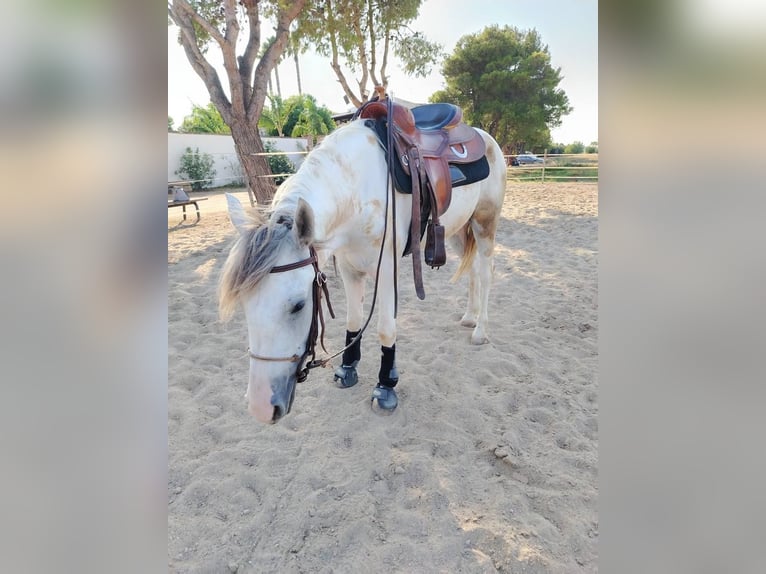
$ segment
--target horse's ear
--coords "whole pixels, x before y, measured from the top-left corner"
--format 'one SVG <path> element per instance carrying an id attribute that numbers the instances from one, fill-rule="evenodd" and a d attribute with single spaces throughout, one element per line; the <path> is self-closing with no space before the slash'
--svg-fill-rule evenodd
<path id="1" fill-rule="evenodd" d="M 244 234 L 249 222 L 249 220 L 240 201 L 236 197 L 229 193 L 225 194 L 227 200 L 229 217 L 232 223 L 239 232 L 240 234 Z"/>
<path id="2" fill-rule="evenodd" d="M 311 244 L 314 238 L 314 218 L 313 211 L 309 204 L 301 198 L 299 198 L 297 210 L 295 216 L 295 229 L 299 242 L 305 246 Z"/>

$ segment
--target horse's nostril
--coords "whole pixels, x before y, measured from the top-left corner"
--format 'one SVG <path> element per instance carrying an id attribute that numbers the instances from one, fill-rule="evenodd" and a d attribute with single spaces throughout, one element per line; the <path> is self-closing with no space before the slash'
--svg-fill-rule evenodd
<path id="1" fill-rule="evenodd" d="M 282 409 L 278 406 L 274 406 L 272 420 L 272 422 L 276 422 L 283 416 Z"/>

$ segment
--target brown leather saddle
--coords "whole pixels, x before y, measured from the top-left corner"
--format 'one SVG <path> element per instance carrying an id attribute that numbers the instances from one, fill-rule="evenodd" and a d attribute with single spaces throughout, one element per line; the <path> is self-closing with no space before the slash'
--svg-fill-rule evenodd
<path id="1" fill-rule="evenodd" d="M 486 146 L 483 138 L 475 129 L 462 122 L 462 110 L 456 105 L 445 103 L 427 104 L 410 109 L 388 99 L 386 95 L 379 92 L 372 100 L 364 104 L 355 114 L 354 118 L 385 119 L 394 151 L 388 153 L 389 163 L 393 154 L 397 157 L 404 171 L 411 178 L 412 198 L 412 216 L 410 232 L 410 247 L 413 258 L 416 291 L 420 299 L 424 298 L 420 260 L 421 221 L 427 221 L 424 257 L 426 264 L 436 269 L 446 263 L 445 232 L 438 219 L 450 205 L 453 187 L 450 164 L 470 164 L 485 157 Z M 389 109 L 393 118 L 389 118 Z"/>

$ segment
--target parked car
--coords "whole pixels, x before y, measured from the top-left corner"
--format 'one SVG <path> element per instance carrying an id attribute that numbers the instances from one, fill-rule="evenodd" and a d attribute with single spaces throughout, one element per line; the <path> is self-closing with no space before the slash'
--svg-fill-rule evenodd
<path id="1" fill-rule="evenodd" d="M 533 164 L 544 163 L 543 159 L 531 153 L 527 153 L 523 154 L 520 154 L 516 156 L 519 165 Z"/>

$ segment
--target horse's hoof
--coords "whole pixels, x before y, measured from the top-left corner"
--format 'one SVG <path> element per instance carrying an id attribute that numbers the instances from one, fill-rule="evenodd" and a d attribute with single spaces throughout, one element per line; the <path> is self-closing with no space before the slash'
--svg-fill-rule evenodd
<path id="1" fill-rule="evenodd" d="M 334 372 L 334 381 L 339 388 L 349 388 L 355 385 L 358 381 L 358 374 L 356 368 L 358 361 L 354 361 L 351 366 L 342 365 Z"/>
<path id="2" fill-rule="evenodd" d="M 472 333 L 471 338 L 471 344 L 476 345 L 481 345 L 486 344 L 490 342 L 488 337 L 484 333 L 484 329 L 480 329 L 476 328 Z"/>
<path id="3" fill-rule="evenodd" d="M 462 317 L 460 322 L 461 326 L 473 328 L 477 326 L 477 321 L 475 317 L 474 317 L 467 314 Z"/>
<path id="4" fill-rule="evenodd" d="M 377 384 L 373 392 L 371 402 L 371 406 L 374 411 L 383 414 L 391 414 L 396 408 L 398 404 L 398 398 L 394 389 Z"/>
<path id="5" fill-rule="evenodd" d="M 471 340 L 471 344 L 476 345 L 482 345 L 487 344 L 490 342 L 488 338 L 486 336 L 482 336 L 478 337 L 472 336 Z"/>

